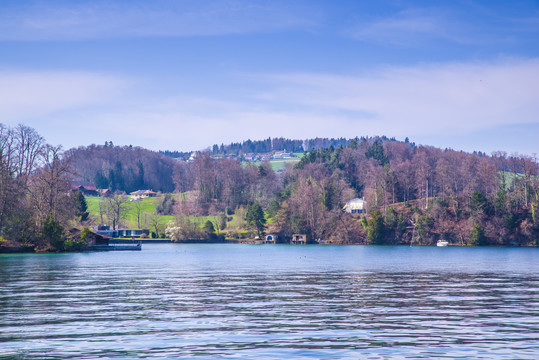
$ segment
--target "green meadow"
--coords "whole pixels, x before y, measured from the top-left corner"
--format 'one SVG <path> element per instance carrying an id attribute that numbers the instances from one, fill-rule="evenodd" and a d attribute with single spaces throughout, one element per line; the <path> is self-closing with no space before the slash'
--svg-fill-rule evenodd
<path id="1" fill-rule="evenodd" d="M 161 215 L 157 214 L 157 207 L 162 200 L 163 195 L 152 198 L 147 198 L 139 200 L 141 211 L 140 227 L 153 230 L 152 224 L 150 220 L 152 217 L 156 216 L 163 230 L 170 221 L 175 221 L 175 216 L 171 215 Z M 128 200 L 125 205 L 125 211 L 124 222 L 126 222 L 129 228 L 138 228 L 136 202 Z M 96 224 L 101 222 L 99 212 L 99 201 L 106 201 L 105 198 L 93 197 L 86 197 L 86 201 L 88 206 L 88 211 Z M 203 226 L 206 221 L 209 220 L 215 223 L 217 220 L 217 216 L 202 216 L 196 218 L 197 224 Z"/>
<path id="2" fill-rule="evenodd" d="M 298 157 L 293 158 L 281 159 L 275 159 L 269 160 L 269 162 L 274 172 L 281 172 L 285 170 L 286 164 L 291 164 L 293 165 L 299 162 L 302 157 L 303 157 L 304 153 L 295 153 L 293 154 Z M 247 166 L 247 164 L 255 165 L 257 166 L 263 163 L 259 161 L 255 162 L 248 162 L 244 161 L 246 162 L 242 162 L 243 166 Z"/>

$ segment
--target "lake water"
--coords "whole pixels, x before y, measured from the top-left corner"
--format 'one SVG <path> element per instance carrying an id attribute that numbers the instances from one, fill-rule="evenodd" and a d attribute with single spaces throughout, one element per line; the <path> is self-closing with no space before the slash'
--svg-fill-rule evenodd
<path id="1" fill-rule="evenodd" d="M 233 358 L 276 359 L 305 358 L 328 359 L 539 359 L 539 249 L 499 248 L 247 245 L 144 245 L 142 252 L 123 252 L 0 256 L 0 359 L 189 358 L 206 359 Z"/>

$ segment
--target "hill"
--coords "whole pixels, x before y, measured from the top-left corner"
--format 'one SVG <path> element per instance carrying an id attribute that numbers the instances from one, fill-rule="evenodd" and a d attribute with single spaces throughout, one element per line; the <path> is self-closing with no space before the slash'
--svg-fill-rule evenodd
<path id="1" fill-rule="evenodd" d="M 90 157 L 91 150 L 98 154 L 95 161 L 83 160 L 89 169 L 86 174 L 109 168 L 108 185 L 113 189 L 118 182 L 116 174 L 131 174 L 123 189 L 135 188 L 138 178 L 146 187 L 155 171 L 147 171 L 152 165 L 160 175 L 162 189 L 171 189 L 189 195 L 178 199 L 171 213 L 179 219 L 226 216 L 246 215 L 240 222 L 244 228 L 254 230 L 254 220 L 248 220 L 247 213 L 251 206 L 259 203 L 264 211 L 267 231 L 288 239 L 292 234 L 306 234 L 309 240 L 326 239 L 333 242 L 370 243 L 397 243 L 434 244 L 437 239 L 444 238 L 455 244 L 508 244 L 531 245 L 537 243 L 539 232 L 537 205 L 539 199 L 538 162 L 531 157 L 518 155 L 510 156 L 502 152 L 489 156 L 483 153 L 469 153 L 420 145 L 383 137 L 339 139 L 342 143 L 338 147 L 321 140 L 300 158 L 294 158 L 293 166 L 277 168 L 277 164 L 251 157 L 250 161 L 242 162 L 237 156 L 199 152 L 190 155 L 190 161 L 177 161 L 163 155 L 136 148 L 98 147 L 78 152 L 78 156 Z M 367 205 L 363 217 L 343 212 L 346 202 L 354 198 L 363 198 Z M 262 145 L 272 144 L 273 140 L 269 139 L 258 143 L 245 141 L 238 151 L 244 159 L 243 146 L 266 150 Z"/>

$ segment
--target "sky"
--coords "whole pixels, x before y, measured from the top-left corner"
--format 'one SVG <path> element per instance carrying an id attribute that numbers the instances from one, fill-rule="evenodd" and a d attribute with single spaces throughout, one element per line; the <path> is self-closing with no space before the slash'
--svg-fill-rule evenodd
<path id="1" fill-rule="evenodd" d="M 140 146 L 153 150 L 197 151 L 216 144 L 280 137 L 292 138 L 385 136 L 443 148 L 490 153 L 497 150 L 531 155 L 539 152 L 539 0 L 498 1 L 446 0 L 332 0 L 119 0 L 95 1 L 45 0 L 40 1 L 2 0 L 0 4 L 0 122 L 11 127 L 21 123 L 36 129 L 50 143 L 68 148 L 111 141 L 116 145 Z"/>

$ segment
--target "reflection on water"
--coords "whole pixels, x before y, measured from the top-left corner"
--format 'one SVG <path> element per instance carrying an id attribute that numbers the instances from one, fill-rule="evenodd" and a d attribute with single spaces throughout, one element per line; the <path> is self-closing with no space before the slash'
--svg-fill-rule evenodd
<path id="1" fill-rule="evenodd" d="M 377 359 L 434 358 L 539 359 L 539 269 L 537 249 L 475 249 L 337 246 L 146 245 L 142 252 L 7 256 L 0 256 L 0 358 L 43 359 L 88 358 L 170 358 L 187 357 L 210 358 L 368 358 Z"/>

